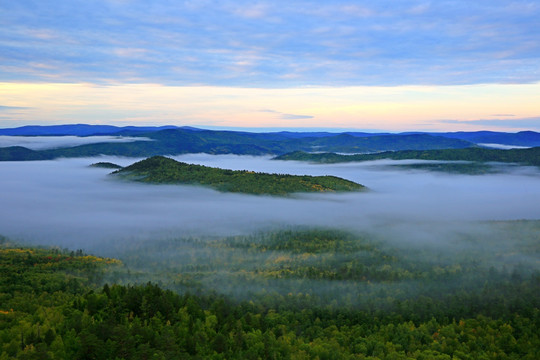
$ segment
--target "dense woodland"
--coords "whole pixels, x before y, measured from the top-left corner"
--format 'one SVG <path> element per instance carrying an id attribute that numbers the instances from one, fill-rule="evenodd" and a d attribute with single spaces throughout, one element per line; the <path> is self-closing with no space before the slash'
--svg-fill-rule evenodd
<path id="1" fill-rule="evenodd" d="M 368 236 L 339 230 L 293 228 L 232 237 L 169 239 L 147 242 L 118 244 L 116 250 L 123 261 L 87 255 L 81 250 L 22 247 L 2 237 L 0 248 L 0 359 L 169 359 L 174 358 L 217 359 L 537 359 L 540 355 L 540 275 L 538 271 L 538 222 L 487 223 L 501 234 L 501 239 L 465 238 L 452 246 L 461 252 L 415 245 L 409 251 Z M 513 232 L 516 240 L 505 248 L 502 238 Z M 229 290 L 242 285 L 256 289 L 235 294 Z M 329 293 L 320 289 L 333 284 L 337 285 Z M 282 288 L 273 287 L 276 281 L 289 283 Z M 219 287 L 225 280 L 230 287 Z"/>
<path id="2" fill-rule="evenodd" d="M 478 175 L 493 174 L 508 171 L 508 166 L 504 167 L 499 165 L 497 166 L 483 162 L 468 162 L 439 161 L 435 162 L 420 162 L 409 164 L 404 164 L 394 163 L 381 166 L 384 168 L 394 169 L 415 170 L 438 172 L 453 174 Z"/>
<path id="3" fill-rule="evenodd" d="M 121 169 L 122 167 L 116 164 L 109 162 L 98 162 L 90 165 L 90 167 L 100 168 L 111 169 Z"/>
<path id="4" fill-rule="evenodd" d="M 475 145 L 469 141 L 428 134 L 377 134 L 357 133 L 353 134 L 317 133 L 292 133 L 288 132 L 266 133 L 254 133 L 234 131 L 216 131 L 188 128 L 158 128 L 151 130 L 147 128 L 119 130 L 113 135 L 121 136 L 140 137 L 142 141 L 115 143 L 107 142 L 81 145 L 72 147 L 38 150 L 33 150 L 18 146 L 0 148 L 0 161 L 44 160 L 65 157 L 91 157 L 101 155 L 109 155 L 133 157 L 149 157 L 157 155 L 176 155 L 190 153 L 263 155 L 272 154 L 277 155 L 299 150 L 303 151 L 364 152 L 412 149 L 416 150 L 429 149 L 463 148 Z M 51 128 L 49 133 L 47 129 L 33 128 L 18 133 L 23 135 L 38 134 L 61 134 Z M 73 131 L 78 135 L 101 135 L 111 133 L 102 128 L 93 132 L 82 124 L 81 132 Z M 16 135 L 16 131 L 4 131 L 0 133 Z"/>
<path id="5" fill-rule="evenodd" d="M 306 161 L 322 163 L 335 163 L 364 161 L 385 159 L 400 160 L 414 159 L 419 160 L 435 160 L 456 161 L 516 163 L 524 165 L 540 166 L 540 147 L 524 149 L 514 149 L 506 150 L 472 147 L 473 148 L 455 149 L 429 150 L 415 151 L 417 150 L 390 151 L 370 154 L 363 154 L 345 155 L 333 153 L 309 153 L 298 151 L 282 155 L 274 158 L 276 160 L 289 160 Z"/>
<path id="6" fill-rule="evenodd" d="M 153 157 L 143 160 L 114 172 L 113 175 L 126 179 L 157 184 L 187 184 L 208 186 L 223 192 L 232 192 L 264 195 L 285 195 L 298 192 L 326 192 L 359 191 L 365 189 L 363 185 L 334 176 L 300 176 L 284 174 L 273 174 L 245 171 L 227 170 L 179 162 L 172 159 L 160 156 Z"/>

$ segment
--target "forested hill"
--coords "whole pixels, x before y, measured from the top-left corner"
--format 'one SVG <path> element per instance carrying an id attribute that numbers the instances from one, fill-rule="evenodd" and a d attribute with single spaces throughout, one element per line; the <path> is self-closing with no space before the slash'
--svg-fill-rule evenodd
<path id="1" fill-rule="evenodd" d="M 255 133 L 232 131 L 216 131 L 180 128 L 146 131 L 125 129 L 113 135 L 119 136 L 140 137 L 143 141 L 121 142 L 104 142 L 42 150 L 32 150 L 15 146 L 0 148 L 0 161 L 15 161 L 52 159 L 62 157 L 89 157 L 101 155 L 110 155 L 134 157 L 148 157 L 158 155 L 175 155 L 188 153 L 231 154 L 263 155 L 270 154 L 277 155 L 299 150 L 304 151 L 324 151 L 352 153 L 412 149 L 418 150 L 427 149 L 462 148 L 475 146 L 473 143 L 459 139 L 453 139 L 427 134 L 392 134 L 370 135 L 323 133 Z"/>
<path id="2" fill-rule="evenodd" d="M 370 154 L 343 155 L 334 153 L 308 153 L 300 151 L 290 153 L 275 157 L 274 160 L 287 160 L 306 161 L 324 163 L 357 162 L 364 161 L 385 159 L 400 160 L 411 159 L 428 160 L 464 161 L 481 162 L 493 162 L 516 163 L 525 165 L 540 166 L 540 146 L 535 148 L 502 150 L 498 149 L 476 148 L 454 149 L 429 150 L 415 151 L 411 150 L 405 151 L 392 151 Z"/>
<path id="3" fill-rule="evenodd" d="M 454 132 L 435 132 L 427 133 L 423 132 L 387 133 L 360 132 L 350 131 L 341 133 L 320 131 L 288 131 L 253 133 L 242 131 L 216 131 L 186 126 L 179 127 L 170 125 L 162 126 L 128 126 L 120 127 L 108 125 L 66 124 L 65 125 L 25 126 L 14 128 L 6 128 L 0 129 L 0 135 L 17 136 L 95 136 L 100 135 L 135 136 L 168 130 L 177 130 L 181 132 L 201 132 L 202 138 L 216 135 L 226 137 L 232 134 L 247 136 L 261 140 L 283 140 L 311 138 L 312 139 L 333 137 L 339 135 L 346 135 L 358 138 L 393 136 L 399 136 L 404 137 L 409 136 L 428 135 L 438 138 L 457 139 L 476 144 L 483 143 L 533 147 L 540 146 L 540 133 L 532 131 L 522 131 L 515 133 L 487 131 L 480 131 L 468 132 L 464 131 Z M 446 143 L 446 148 L 454 148 L 453 144 L 461 144 L 458 142 Z M 413 147 L 407 149 L 418 149 Z"/>
<path id="4" fill-rule="evenodd" d="M 30 126 L 13 129 L 0 129 L 0 135 L 31 137 L 36 136 L 49 136 L 54 144 L 53 136 L 98 136 L 105 135 L 131 138 L 132 142 L 112 142 L 105 137 L 98 143 L 92 143 L 76 146 L 34 150 L 18 146 L 0 147 L 0 161 L 44 160 L 65 157 L 91 157 L 101 155 L 108 155 L 134 157 L 148 157 L 158 155 L 176 155 L 190 153 L 264 155 L 281 155 L 296 151 L 311 152 L 360 153 L 372 153 L 385 151 L 459 149 L 477 147 L 479 143 L 514 146 L 540 146 L 540 133 L 529 131 L 516 133 L 482 132 L 432 133 L 373 133 L 351 132 L 338 133 L 324 132 L 275 132 L 261 133 L 238 131 L 220 131 L 183 127 L 166 126 L 162 127 L 122 127 L 87 125 L 81 124 L 44 127 Z"/>
<path id="5" fill-rule="evenodd" d="M 283 195 L 300 192 L 335 192 L 364 190 L 365 187 L 357 183 L 333 176 L 299 176 L 293 175 L 260 173 L 249 171 L 238 171 L 215 168 L 199 165 L 188 164 L 160 156 L 154 156 L 113 172 L 113 175 L 126 179 L 158 184 L 188 184 L 208 186 L 220 191 L 252 194 Z"/>

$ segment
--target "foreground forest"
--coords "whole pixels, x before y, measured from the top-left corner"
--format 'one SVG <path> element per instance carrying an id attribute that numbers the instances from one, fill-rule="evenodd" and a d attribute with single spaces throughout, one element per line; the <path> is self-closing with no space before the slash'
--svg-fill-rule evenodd
<path id="1" fill-rule="evenodd" d="M 330 229 L 294 228 L 258 233 L 247 236 L 204 238 L 174 238 L 141 243 L 118 244 L 116 250 L 123 261 L 87 255 L 82 250 L 24 247 L 2 238 L 0 248 L 0 359 L 169 359 L 173 358 L 260 359 L 537 359 L 540 355 L 540 275 L 538 271 L 538 222 L 504 222 L 484 224 L 500 233 L 501 237 L 465 237 L 451 246 L 459 251 L 420 245 L 399 247 L 362 234 Z M 510 234 L 515 234 L 511 245 L 501 240 Z"/>

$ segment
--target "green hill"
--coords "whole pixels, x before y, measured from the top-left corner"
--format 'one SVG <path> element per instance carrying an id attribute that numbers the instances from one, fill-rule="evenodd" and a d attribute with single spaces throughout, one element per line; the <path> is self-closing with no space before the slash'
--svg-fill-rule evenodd
<path id="1" fill-rule="evenodd" d="M 535 148 L 502 150 L 498 149 L 476 148 L 451 149 L 431 150 L 418 150 L 388 151 L 379 153 L 369 154 L 344 155 L 333 153 L 308 153 L 300 151 L 293 152 L 275 157 L 274 160 L 287 160 L 306 161 L 322 163 L 358 162 L 363 161 L 386 159 L 399 160 L 411 159 L 426 160 L 462 161 L 518 163 L 525 165 L 540 166 L 540 146 Z"/>
<path id="2" fill-rule="evenodd" d="M 298 192 L 328 192 L 357 191 L 364 190 L 365 186 L 344 179 L 332 176 L 299 176 L 293 175 L 260 173 L 249 171 L 235 171 L 183 163 L 161 156 L 154 156 L 113 172 L 114 175 L 130 180 L 159 184 L 188 184 L 208 186 L 220 191 L 254 194 L 279 195 L 285 195 Z"/>
<path id="3" fill-rule="evenodd" d="M 90 167 L 102 168 L 113 169 L 119 169 L 123 168 L 119 165 L 109 162 L 98 162 L 90 165 Z"/>
<path id="4" fill-rule="evenodd" d="M 449 139 L 444 137 L 425 134 L 389 134 L 377 136 L 354 136 L 350 134 L 336 134 L 330 133 L 320 136 L 316 134 L 302 133 L 295 135 L 280 133 L 255 133 L 232 131 L 195 130 L 176 128 L 148 132 L 127 130 L 115 133 L 120 136 L 140 137 L 142 141 L 125 142 L 119 143 L 107 142 L 87 144 L 71 147 L 40 150 L 31 150 L 19 147 L 0 148 L 0 161 L 44 160 L 65 157 L 89 157 L 101 155 L 136 157 L 147 157 L 159 155 L 176 155 L 188 153 L 261 155 L 272 154 L 278 155 L 294 151 L 320 151 L 353 153 L 411 149 L 415 150 L 432 149 L 461 148 L 473 146 L 475 144 L 459 139 Z"/>
<path id="5" fill-rule="evenodd" d="M 12 146 L 10 147 L 6 147 L 0 148 L 0 161 L 23 161 L 46 160 L 53 158 L 41 151 L 37 151 L 33 150 L 20 146 Z"/>

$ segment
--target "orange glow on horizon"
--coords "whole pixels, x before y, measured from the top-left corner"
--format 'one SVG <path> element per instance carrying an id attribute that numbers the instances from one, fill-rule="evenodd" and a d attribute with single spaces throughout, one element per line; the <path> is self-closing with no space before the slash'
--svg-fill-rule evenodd
<path id="1" fill-rule="evenodd" d="M 539 117 L 540 83 L 515 85 L 421 86 L 378 87 L 311 87 L 278 89 L 213 87 L 207 86 L 193 87 L 164 86 L 156 84 L 127 84 L 114 85 L 35 83 L 0 83 L 0 95 L 3 109 L 0 123 L 9 123 L 11 127 L 33 124 L 57 124 L 68 123 L 158 125 L 166 124 L 199 126 L 297 128 L 301 127 L 374 129 L 392 131 L 421 130 L 432 131 L 443 130 L 478 130 L 474 124 L 461 124 L 445 123 L 440 120 L 465 121 L 488 119 L 502 119 L 506 120 Z"/>

